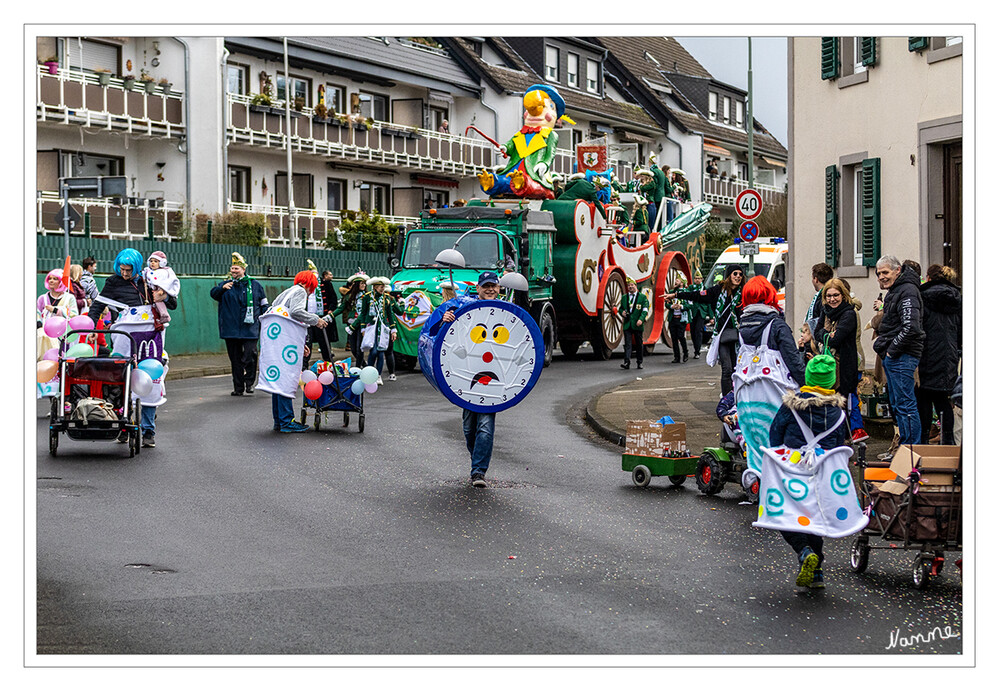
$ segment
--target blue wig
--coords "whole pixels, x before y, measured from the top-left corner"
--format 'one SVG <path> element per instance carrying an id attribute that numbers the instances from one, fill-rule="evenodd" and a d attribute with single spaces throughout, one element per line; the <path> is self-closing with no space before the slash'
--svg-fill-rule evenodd
<path id="1" fill-rule="evenodd" d="M 114 272 L 120 276 L 121 272 L 120 269 L 121 265 L 128 265 L 132 267 L 132 281 L 136 280 L 140 274 L 145 262 L 142 256 L 137 250 L 131 248 L 127 248 L 120 251 L 115 258 L 113 266 Z"/>

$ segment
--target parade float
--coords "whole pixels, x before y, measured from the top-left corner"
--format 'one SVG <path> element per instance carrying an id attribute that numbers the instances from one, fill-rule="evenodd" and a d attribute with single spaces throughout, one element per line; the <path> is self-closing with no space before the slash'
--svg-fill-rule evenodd
<path id="1" fill-rule="evenodd" d="M 472 292 L 480 270 L 515 271 L 525 275 L 529 288 L 507 296 L 531 315 L 540 329 L 546 366 L 551 360 L 556 343 L 564 354 L 573 356 L 584 342 L 590 343 L 597 358 L 606 360 L 622 340 L 623 330 L 618 308 L 627 277 L 633 278 L 655 308 L 645 327 L 645 347 L 650 351 L 659 342 L 669 343 L 665 305 L 661 297 L 681 274 L 690 281 L 692 270 L 701 266 L 704 244 L 703 234 L 712 206 L 688 203 L 664 228 L 647 233 L 632 233 L 629 223 L 637 194 L 621 191 L 617 203 L 605 204 L 584 194 L 557 196 L 557 182 L 550 169 L 558 138 L 555 123 L 565 117 L 565 103 L 553 87 L 535 84 L 524 95 L 524 127 L 498 149 L 509 159 L 494 170 L 483 170 L 478 177 L 485 198 L 471 200 L 466 207 L 424 210 L 418 223 L 402 235 L 391 261 L 394 268 L 393 287 L 405 301 L 406 313 L 399 318 L 399 337 L 393 349 L 400 367 L 415 366 L 418 339 L 425 320 L 442 301 L 441 284 L 453 283 L 457 293 Z M 580 152 L 577 168 L 587 182 L 600 176 L 610 181 L 613 171 L 592 168 L 607 159 Z M 457 249 L 464 259 L 464 266 L 445 265 L 436 259 L 446 249 Z M 608 184 L 589 185 L 609 194 Z"/>

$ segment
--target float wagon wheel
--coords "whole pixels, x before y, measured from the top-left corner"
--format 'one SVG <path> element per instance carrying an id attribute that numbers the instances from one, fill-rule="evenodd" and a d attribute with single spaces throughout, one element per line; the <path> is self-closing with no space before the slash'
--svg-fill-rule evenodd
<path id="1" fill-rule="evenodd" d="M 603 304 L 599 316 L 599 331 L 593 343 L 594 351 L 598 359 L 604 360 L 609 359 L 611 354 L 621 343 L 623 336 L 623 319 L 617 311 L 625 291 L 625 282 L 622 276 L 615 272 L 608 278 L 604 289 Z"/>

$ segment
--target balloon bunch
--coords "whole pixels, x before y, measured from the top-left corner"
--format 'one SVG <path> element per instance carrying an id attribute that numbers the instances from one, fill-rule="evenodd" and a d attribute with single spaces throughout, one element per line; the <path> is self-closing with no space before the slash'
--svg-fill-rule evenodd
<path id="1" fill-rule="evenodd" d="M 164 366 L 157 360 L 151 358 L 140 361 L 131 376 L 130 383 L 132 391 L 140 397 L 148 395 L 154 390 L 154 380 L 159 379 L 164 374 Z"/>
<path id="2" fill-rule="evenodd" d="M 318 400 L 323 394 L 323 386 L 329 386 L 336 380 L 331 365 L 326 367 L 318 366 L 319 374 L 309 370 L 303 371 L 300 378 L 300 385 L 303 389 L 305 397 L 309 400 Z M 379 376 L 377 369 L 371 366 L 362 368 L 352 367 L 348 370 L 348 375 L 358 377 L 358 380 L 351 384 L 351 392 L 359 396 L 362 392 L 373 393 L 378 389 L 377 380 Z"/>
<path id="3" fill-rule="evenodd" d="M 51 317 L 45 321 L 43 328 L 44 333 L 51 338 L 60 338 L 69 330 L 93 330 L 95 327 L 93 320 L 88 316 L 84 315 L 79 315 L 68 320 L 62 317 L 56 316 Z"/>

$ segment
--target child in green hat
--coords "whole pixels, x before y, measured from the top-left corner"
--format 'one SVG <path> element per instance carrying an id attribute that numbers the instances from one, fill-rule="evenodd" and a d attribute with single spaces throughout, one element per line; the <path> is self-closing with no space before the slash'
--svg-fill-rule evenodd
<path id="1" fill-rule="evenodd" d="M 805 384 L 800 391 L 790 391 L 783 396 L 782 403 L 770 428 L 770 446 L 797 449 L 807 446 L 804 434 L 794 418 L 793 409 L 816 437 L 823 433 L 835 424 L 846 404 L 846 399 L 835 392 L 836 372 L 836 363 L 833 357 L 824 354 L 813 357 L 808 363 L 805 370 Z M 798 573 L 795 585 L 816 588 L 824 588 L 821 565 L 823 560 L 823 540 L 821 536 L 805 533 L 781 530 L 781 534 L 798 556 Z M 843 415 L 840 425 L 830 434 L 820 440 L 817 446 L 827 450 L 842 446 L 850 436 L 848 417 Z"/>

